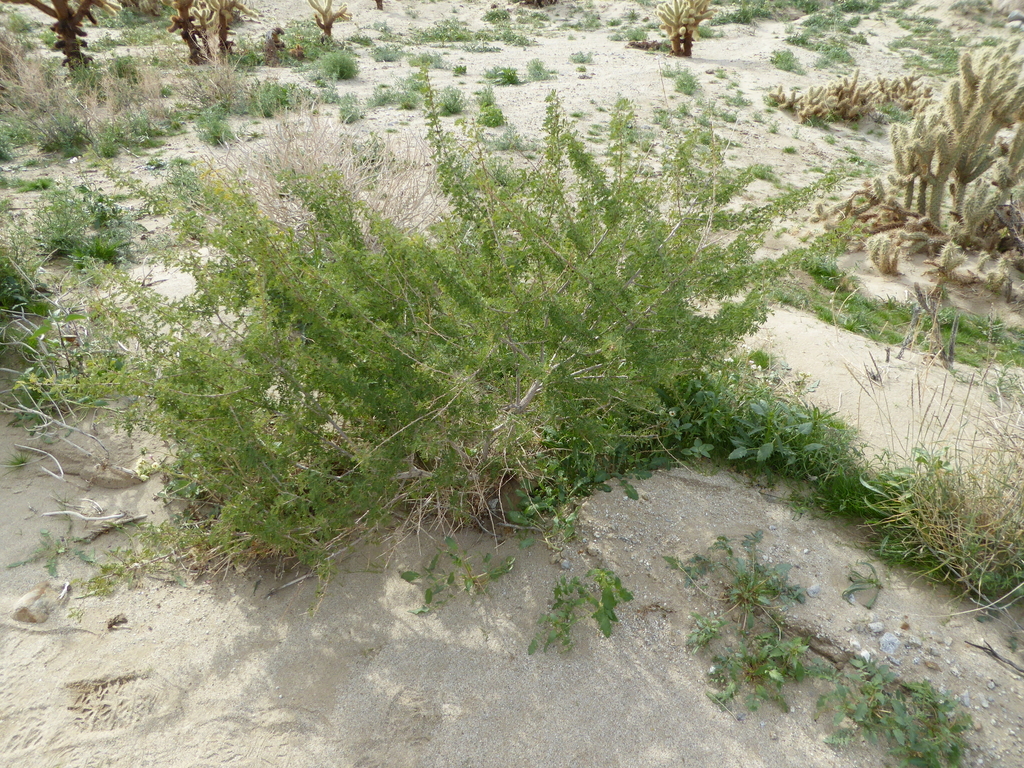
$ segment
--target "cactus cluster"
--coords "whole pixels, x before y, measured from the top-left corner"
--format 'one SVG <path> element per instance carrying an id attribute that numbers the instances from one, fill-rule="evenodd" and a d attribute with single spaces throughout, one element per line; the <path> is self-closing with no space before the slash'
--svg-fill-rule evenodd
<path id="1" fill-rule="evenodd" d="M 80 0 L 76 3 L 66 0 L 50 0 L 49 4 L 40 0 L 0 0 L 5 3 L 29 5 L 56 20 L 51 29 L 58 37 L 55 48 L 64 54 L 64 63 L 71 67 L 77 67 L 88 63 L 90 59 L 81 50 L 87 47 L 86 36 L 83 25 L 86 20 L 96 25 L 96 19 L 92 11 L 96 8 L 115 13 L 119 8 L 118 4 L 112 0 Z"/>
<path id="2" fill-rule="evenodd" d="M 230 24 L 240 15 L 256 16 L 257 15 L 238 0 L 164 0 L 165 4 L 174 10 L 168 32 L 178 32 L 189 49 L 189 61 L 193 64 L 201 64 L 209 61 L 221 53 L 229 53 L 234 43 L 228 39 Z"/>
<path id="3" fill-rule="evenodd" d="M 701 22 L 709 19 L 714 15 L 709 10 L 710 0 L 671 0 L 657 7 L 657 14 L 662 23 L 660 28 L 665 31 L 671 42 L 673 56 L 692 57 L 692 47 L 693 41 L 698 32 L 698 27 Z"/>
<path id="4" fill-rule="evenodd" d="M 325 42 L 333 37 L 332 32 L 334 21 L 350 21 L 352 17 L 348 10 L 347 5 L 343 5 L 337 10 L 333 10 L 332 6 L 333 0 L 327 0 L 324 4 L 316 0 L 307 0 L 308 5 L 314 10 L 314 19 L 322 34 L 322 38 Z M 378 8 L 382 8 L 382 2 L 378 2 Z"/>
<path id="5" fill-rule="evenodd" d="M 958 77 L 947 84 L 942 98 L 919 109 L 911 123 L 894 125 L 889 132 L 895 163 L 886 177 L 873 179 L 831 211 L 819 206 L 819 217 L 858 218 L 868 235 L 885 235 L 867 239 L 871 257 L 882 272 L 892 272 L 898 263 L 899 253 L 923 253 L 938 260 L 934 263 L 943 279 L 954 279 L 953 271 L 964 262 L 964 250 L 981 252 L 983 262 L 995 262 L 995 274 L 1001 275 L 1008 270 L 1005 261 L 1013 255 L 1006 244 L 1014 233 L 1008 226 L 1004 208 L 1014 189 L 1024 182 L 1024 61 L 1015 53 L 1016 45 L 971 50 L 961 54 Z"/>
<path id="6" fill-rule="evenodd" d="M 803 94 L 793 91 L 787 94 L 781 85 L 767 95 L 769 99 L 781 108 L 795 112 L 801 123 L 810 119 L 854 121 L 873 113 L 886 104 L 894 104 L 902 109 L 914 112 L 922 111 L 931 103 L 932 89 L 920 83 L 917 75 L 891 79 L 880 78 L 864 81 L 860 81 L 860 71 L 856 70 L 852 76 L 836 79 L 822 86 L 813 87 Z"/>

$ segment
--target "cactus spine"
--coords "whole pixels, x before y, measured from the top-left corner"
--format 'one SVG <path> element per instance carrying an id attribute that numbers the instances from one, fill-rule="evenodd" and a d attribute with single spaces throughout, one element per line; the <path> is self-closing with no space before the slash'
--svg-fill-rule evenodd
<path id="1" fill-rule="evenodd" d="M 688 57 L 692 56 L 692 45 L 700 23 L 712 17 L 713 13 L 709 11 L 710 0 L 671 0 L 657 7 L 658 18 L 662 21 L 661 29 L 665 31 L 671 41 L 672 55 Z"/>

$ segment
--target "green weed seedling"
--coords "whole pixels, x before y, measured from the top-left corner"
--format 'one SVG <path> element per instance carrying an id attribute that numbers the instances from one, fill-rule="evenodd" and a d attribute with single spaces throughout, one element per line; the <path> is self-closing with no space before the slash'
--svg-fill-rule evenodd
<path id="1" fill-rule="evenodd" d="M 936 691 L 928 681 L 906 683 L 899 680 L 889 667 L 856 658 L 851 661 L 853 667 L 837 683 L 835 690 L 819 698 L 818 710 L 835 709 L 833 724 L 839 729 L 825 741 L 840 746 L 848 744 L 859 734 L 863 734 L 871 743 L 877 743 L 881 735 L 890 746 L 890 754 L 900 761 L 900 765 L 933 768 L 959 765 L 967 744 L 964 734 L 972 729 L 972 720 L 969 714 L 958 707 L 955 701 Z"/>
<path id="2" fill-rule="evenodd" d="M 438 551 L 433 557 L 424 572 L 406 571 L 400 574 L 401 578 L 410 583 L 415 583 L 421 579 L 426 586 L 423 606 L 410 612 L 417 614 L 427 614 L 434 608 L 441 607 L 461 591 L 471 595 L 485 592 L 488 584 L 511 571 L 514 563 L 514 557 L 510 556 L 497 564 L 492 564 L 493 553 L 489 552 L 483 555 L 479 566 L 474 566 L 469 555 L 457 543 L 452 537 L 445 537 L 445 549 Z M 452 567 L 449 571 L 440 569 L 442 558 L 446 558 Z"/>
<path id="3" fill-rule="evenodd" d="M 869 610 L 873 608 L 882 588 L 882 584 L 873 565 L 866 561 L 862 561 L 857 564 L 864 565 L 870 570 L 870 574 L 860 572 L 855 569 L 851 569 L 851 573 L 847 576 L 852 585 L 844 591 L 842 595 L 843 599 L 853 604 L 859 602 L 855 596 L 858 592 L 867 591 L 873 591 L 864 607 Z"/>
<path id="4" fill-rule="evenodd" d="M 11 569 L 44 560 L 47 572 L 51 577 L 56 578 L 58 574 L 57 569 L 58 561 L 61 556 L 68 554 L 72 554 L 84 562 L 90 564 L 95 564 L 95 557 L 81 549 L 72 549 L 65 537 L 55 537 L 46 530 L 41 530 L 39 544 L 29 557 L 24 560 L 8 564 L 6 568 Z"/>
<path id="5" fill-rule="evenodd" d="M 605 637 L 610 637 L 618 619 L 614 609 L 621 602 L 627 602 L 633 599 L 633 594 L 623 587 L 618 576 L 611 571 L 603 569 L 591 569 L 586 576 L 594 582 L 594 587 L 578 577 L 568 579 L 563 575 L 554 586 L 554 599 L 551 611 L 541 616 L 538 622 L 541 628 L 529 645 L 528 653 L 533 654 L 542 644 L 545 653 L 551 645 L 558 644 L 564 653 L 573 647 L 572 629 L 583 616 L 578 610 L 593 611 L 590 615 L 598 624 L 599 629 Z"/>

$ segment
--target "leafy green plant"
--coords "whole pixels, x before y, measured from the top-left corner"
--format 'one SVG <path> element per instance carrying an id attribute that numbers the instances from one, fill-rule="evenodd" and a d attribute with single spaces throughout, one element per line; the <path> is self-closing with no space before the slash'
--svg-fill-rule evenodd
<path id="1" fill-rule="evenodd" d="M 452 537 L 445 537 L 444 548 L 435 554 L 423 572 L 407 571 L 400 574 L 401 578 L 410 583 L 425 582 L 424 605 L 411 613 L 424 614 L 442 606 L 461 591 L 471 595 L 486 592 L 487 585 L 512 570 L 515 557 L 509 556 L 499 563 L 492 564 L 493 552 L 487 552 L 481 557 L 479 566 L 474 566 L 471 558 Z M 446 559 L 450 570 L 441 570 L 442 558 Z"/>
<path id="2" fill-rule="evenodd" d="M 965 736 L 971 729 L 973 719 L 950 698 L 936 691 L 928 681 L 903 682 L 886 666 L 855 658 L 850 661 L 854 669 L 847 671 L 834 690 L 822 696 L 818 702 L 819 709 L 835 709 L 833 723 L 838 729 L 826 742 L 838 745 L 849 744 L 856 735 L 862 734 L 873 744 L 884 738 L 890 747 L 890 752 L 902 765 L 935 768 L 958 765 L 968 745 Z"/>
<path id="3" fill-rule="evenodd" d="M 584 65 L 593 63 L 593 53 L 589 52 L 576 52 L 570 55 L 569 59 L 571 63 Z"/>
<path id="4" fill-rule="evenodd" d="M 606 638 L 612 635 L 614 624 L 619 621 L 614 609 L 619 603 L 631 601 L 634 595 L 623 587 L 619 578 L 611 571 L 603 569 L 591 569 L 586 576 L 594 583 L 589 584 L 578 577 L 568 578 L 563 576 L 555 583 L 553 602 L 550 612 L 541 616 L 538 622 L 541 628 L 529 645 L 528 653 L 532 654 L 540 647 L 546 652 L 551 645 L 557 644 L 564 653 L 573 648 L 572 629 L 583 616 L 578 612 L 594 610 L 590 615 L 597 623 L 601 632 Z"/>
<path id="5" fill-rule="evenodd" d="M 440 53 L 432 52 L 423 52 L 410 56 L 407 61 L 409 65 L 414 68 L 419 69 L 426 67 L 429 69 L 445 69 L 447 65 L 443 57 Z"/>
<path id="6" fill-rule="evenodd" d="M 131 250 L 132 220 L 127 211 L 109 196 L 84 186 L 73 187 L 59 186 L 43 192 L 41 205 L 34 222 L 34 233 L 40 252 L 48 257 L 66 257 L 83 263 L 92 260 L 115 263 L 128 257 Z"/>
<path id="7" fill-rule="evenodd" d="M 503 112 L 497 105 L 489 104 L 480 107 L 477 121 L 481 126 L 488 127 L 500 127 L 506 125 L 506 119 Z"/>
<path id="8" fill-rule="evenodd" d="M 681 67 L 665 68 L 664 75 L 673 81 L 676 90 L 688 96 L 693 96 L 700 89 L 700 85 L 696 75 L 689 69 Z"/>
<path id="9" fill-rule="evenodd" d="M 80 155 L 88 148 L 92 141 L 91 132 L 86 122 L 80 115 L 67 111 L 61 111 L 48 114 L 39 120 L 35 125 L 38 132 L 38 144 L 41 151 L 51 153 L 59 153 L 64 157 L 72 157 Z"/>
<path id="10" fill-rule="evenodd" d="M 401 60 L 405 55 L 405 51 L 400 47 L 396 45 L 375 46 L 371 51 L 371 56 L 375 62 L 393 62 Z"/>

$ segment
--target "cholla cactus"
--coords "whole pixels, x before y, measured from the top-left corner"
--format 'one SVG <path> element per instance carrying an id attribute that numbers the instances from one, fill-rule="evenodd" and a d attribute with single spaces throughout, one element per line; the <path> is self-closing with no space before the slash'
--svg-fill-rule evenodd
<path id="1" fill-rule="evenodd" d="M 230 24 L 238 17 L 244 15 L 255 16 L 255 13 L 238 0 L 199 0 L 194 13 L 196 24 L 203 32 L 208 48 L 213 49 L 212 37 L 217 38 L 216 50 L 222 53 L 230 52 L 234 43 L 228 39 Z"/>
<path id="2" fill-rule="evenodd" d="M 166 4 L 176 12 L 170 17 L 171 24 L 168 28 L 168 32 L 179 32 L 182 39 L 186 44 L 189 50 L 189 62 L 196 65 L 204 63 L 208 60 L 208 51 L 203 37 L 200 30 L 196 25 L 196 19 L 193 13 L 194 0 L 165 0 Z"/>
<path id="3" fill-rule="evenodd" d="M 891 135 L 895 168 L 889 179 L 890 184 L 902 192 L 906 205 L 937 223 L 942 220 L 947 193 L 952 195 L 952 217 L 970 231 L 984 223 L 979 219 L 994 217 L 994 207 L 1009 198 L 1010 189 L 1024 176 L 1024 81 L 1021 77 L 1022 62 L 1014 53 L 1015 45 L 964 52 L 960 57 L 960 77 L 950 83 L 941 102 L 917 117 L 912 124 L 892 126 Z M 999 132 L 1012 128 L 1016 131 L 1009 141 L 997 142 Z M 985 175 L 983 183 L 997 191 L 971 188 Z"/>
<path id="4" fill-rule="evenodd" d="M 322 30 L 322 39 L 325 41 L 333 38 L 332 34 L 333 24 L 336 21 L 348 21 L 352 19 L 351 15 L 348 11 L 347 5 L 342 5 L 336 12 L 332 8 L 333 0 L 326 0 L 326 3 L 322 3 L 317 0 L 307 0 L 308 4 L 314 11 L 314 19 L 317 25 Z M 378 7 L 383 7 L 381 3 Z"/>
<path id="5" fill-rule="evenodd" d="M 662 21 L 661 29 L 665 31 L 671 42 L 672 50 L 672 55 L 688 57 L 692 56 L 692 44 L 700 23 L 712 17 L 713 13 L 709 11 L 710 0 L 671 0 L 657 7 L 658 18 Z"/>
<path id="6" fill-rule="evenodd" d="M 112 0 L 79 0 L 76 5 L 70 0 L 50 0 L 50 5 L 40 0 L 0 0 L 3 3 L 28 5 L 57 20 L 50 28 L 59 37 L 55 47 L 65 55 L 64 63 L 71 68 L 87 64 L 90 59 L 81 50 L 87 46 L 83 24 L 86 19 L 94 25 L 97 23 L 92 11 L 96 8 L 115 13 L 119 8 L 118 4 Z"/>
<path id="7" fill-rule="evenodd" d="M 768 94 L 768 98 L 783 109 L 794 111 L 801 122 L 814 118 L 829 120 L 839 119 L 850 121 L 858 120 L 878 110 L 881 106 L 891 103 L 908 110 L 921 111 L 931 103 L 932 89 L 918 82 L 918 76 L 909 76 L 891 80 L 884 78 L 862 81 L 858 69 L 852 77 L 846 77 L 831 81 L 823 86 L 812 87 L 804 95 L 794 91 L 786 95 L 781 85 Z"/>

